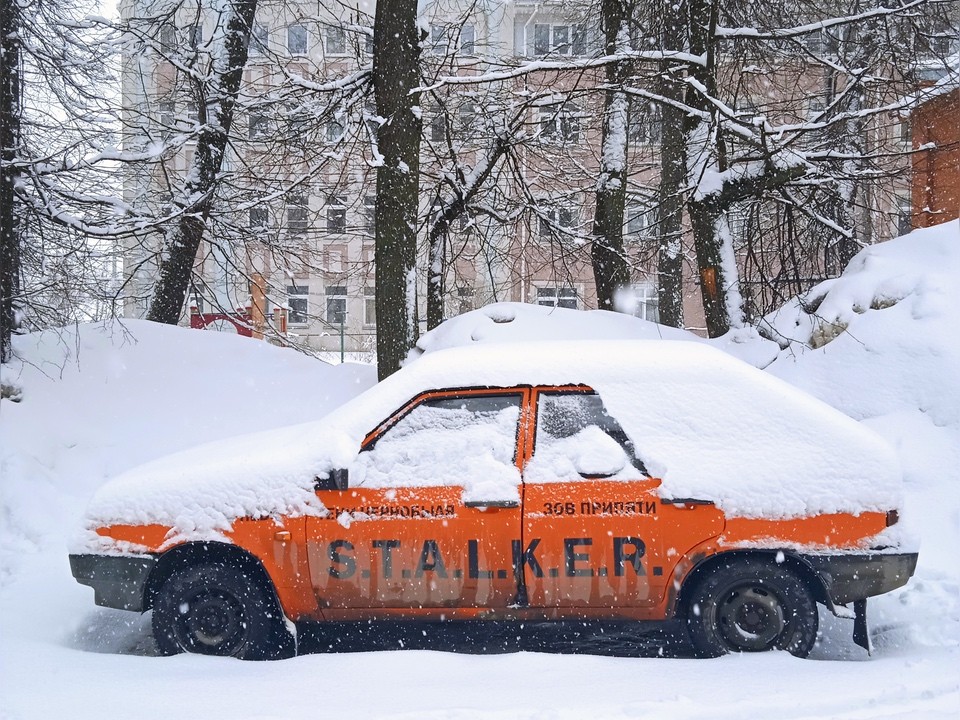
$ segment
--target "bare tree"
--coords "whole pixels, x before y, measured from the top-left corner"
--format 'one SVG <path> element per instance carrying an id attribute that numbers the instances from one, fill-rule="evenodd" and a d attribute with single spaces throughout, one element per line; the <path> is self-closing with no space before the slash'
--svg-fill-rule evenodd
<path id="1" fill-rule="evenodd" d="M 373 80 L 377 114 L 385 120 L 378 133 L 378 150 L 381 157 L 377 170 L 376 201 L 376 304 L 378 323 L 377 347 L 378 373 L 381 379 L 398 370 L 407 353 L 415 344 L 418 331 L 416 287 L 417 213 L 418 208 L 421 118 L 414 108 L 419 107 L 419 79 L 420 31 L 417 24 L 417 0 L 381 0 L 377 5 L 374 26 Z"/>
<path id="2" fill-rule="evenodd" d="M 628 175 L 627 152 L 630 102 L 624 84 L 631 72 L 631 63 L 625 57 L 630 46 L 629 35 L 629 24 L 633 3 L 622 0 L 603 0 L 601 6 L 605 55 L 621 57 L 605 66 L 606 81 L 599 175 L 597 182 L 596 199 L 591 256 L 599 309 L 615 310 L 617 293 L 630 285 L 630 274 L 623 247 L 624 210 Z"/>
<path id="3" fill-rule="evenodd" d="M 0 0 L 0 27 L 5 28 L 0 41 L 0 363 L 8 361 L 12 355 L 11 336 L 18 324 L 16 314 L 20 291 L 20 262 L 21 230 L 17 221 L 15 203 L 16 162 L 19 152 L 20 136 L 20 100 L 22 87 L 20 76 L 20 8 L 16 0 Z"/>
<path id="4" fill-rule="evenodd" d="M 175 200 L 181 211 L 179 222 L 169 235 L 147 319 L 174 325 L 179 321 L 186 297 L 191 273 L 210 213 L 218 175 L 221 171 L 247 56 L 250 36 L 258 0 L 231 0 L 227 5 L 227 17 L 221 48 L 215 48 L 211 55 L 209 68 L 196 68 L 197 72 L 192 78 L 201 128 L 198 134 L 193 163 L 181 197 Z"/>

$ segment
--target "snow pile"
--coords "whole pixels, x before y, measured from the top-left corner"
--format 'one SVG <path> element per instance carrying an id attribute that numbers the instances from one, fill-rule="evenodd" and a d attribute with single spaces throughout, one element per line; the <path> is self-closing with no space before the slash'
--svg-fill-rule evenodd
<path id="1" fill-rule="evenodd" d="M 322 417 L 328 410 L 376 382 L 374 369 L 357 365 L 331 366 L 288 349 L 232 335 L 131 320 L 103 324 L 89 324 L 14 338 L 15 361 L 2 367 L 2 383 L 20 388 L 21 402 L 0 400 L 0 580 L 39 547 L 62 546 L 62 536 L 79 526 L 78 516 L 92 494 L 108 478 L 140 464 L 207 441 Z M 243 453 L 255 452 L 257 448 L 246 446 Z"/>
<path id="2" fill-rule="evenodd" d="M 862 420 L 896 411 L 918 410 L 939 427 L 960 422 L 960 319 L 960 222 L 955 221 L 916 232 L 860 251 L 839 279 L 827 280 L 764 319 L 763 329 L 786 350 L 770 371 Z"/>
<path id="3" fill-rule="evenodd" d="M 840 278 L 824 282 L 765 319 L 764 332 L 777 340 L 784 350 L 767 370 L 830 404 L 881 434 L 897 450 L 904 472 L 908 501 L 905 519 L 923 526 L 920 565 L 948 571 L 954 588 L 950 604 L 956 607 L 956 548 L 960 546 L 960 283 L 960 222 L 952 221 L 867 248 L 857 255 Z M 951 634 L 960 640 L 960 628 L 955 627 Z"/>
<path id="4" fill-rule="evenodd" d="M 629 339 L 689 341 L 711 345 L 761 369 L 774 360 L 779 349 L 776 344 L 760 337 L 753 327 L 732 330 L 723 337 L 709 340 L 688 331 L 659 324 L 621 313 L 601 310 L 585 311 L 520 303 L 503 302 L 494 304 L 454 317 L 422 336 L 408 356 L 410 362 L 425 354 L 448 348 L 478 344 L 557 340 L 576 340 L 581 341 Z"/>
<path id="5" fill-rule="evenodd" d="M 550 340 L 657 339 L 700 341 L 699 337 L 687 331 L 669 327 L 620 313 L 599 310 L 582 311 L 514 302 L 495 303 L 452 318 L 433 330 L 421 336 L 415 349 L 411 351 L 408 362 L 426 353 L 449 348 L 477 344 Z"/>

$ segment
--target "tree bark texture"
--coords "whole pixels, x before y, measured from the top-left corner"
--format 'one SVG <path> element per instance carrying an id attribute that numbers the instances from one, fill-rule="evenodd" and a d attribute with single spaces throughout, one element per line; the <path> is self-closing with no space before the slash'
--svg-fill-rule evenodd
<path id="1" fill-rule="evenodd" d="M 602 152 L 597 188 L 591 257 L 599 309 L 614 310 L 617 292 L 630 286 L 630 273 L 623 246 L 623 230 L 627 172 L 626 159 L 629 119 L 629 101 L 623 86 L 630 73 L 630 63 L 626 60 L 607 64 L 605 69 L 607 89 L 605 93 L 604 119 L 601 144 Z M 627 24 L 629 17 L 629 5 L 623 0 L 603 0 L 601 9 L 606 55 L 612 55 L 628 48 Z"/>
<path id="2" fill-rule="evenodd" d="M 659 323 L 679 328 L 683 328 L 683 213 L 684 201 L 682 193 L 686 183 L 686 164 L 687 160 L 684 129 L 685 113 L 677 107 L 665 103 L 660 106 L 661 116 L 661 130 L 660 183 L 658 191 L 658 289 Z M 665 50 L 683 49 L 685 45 L 687 4 L 667 2 L 664 6 L 664 14 L 661 47 Z M 676 73 L 680 72 L 673 63 L 663 62 L 660 66 L 660 75 L 658 79 L 659 93 L 664 97 L 679 103 L 684 99 L 683 85 Z"/>
<path id="3" fill-rule="evenodd" d="M 21 282 L 21 232 L 15 207 L 15 184 L 17 176 L 15 165 L 20 153 L 21 82 L 20 69 L 20 11 L 16 0 L 0 0 L 0 92 L 0 362 L 6 362 L 12 358 L 12 336 L 17 324 L 16 314 Z"/>
<path id="4" fill-rule="evenodd" d="M 182 210 L 179 222 L 168 232 L 166 252 L 161 263 L 147 318 L 156 322 L 176 324 L 179 320 L 185 301 L 192 271 L 214 201 L 214 197 L 233 118 L 234 109 L 247 58 L 249 40 L 258 0 L 233 0 L 224 39 L 223 56 L 215 62 L 211 79 L 198 87 L 199 121 L 202 125 L 198 134 L 193 164 L 181 198 Z"/>
<path id="5" fill-rule="evenodd" d="M 705 64 L 690 64 L 690 75 L 704 91 L 689 84 L 687 92 L 687 105 L 709 116 L 710 120 L 694 115 L 688 115 L 685 123 L 688 181 L 694 191 L 687 203 L 697 260 L 701 294 L 709 337 L 717 337 L 726 333 L 733 324 L 740 324 L 736 318 L 731 318 L 728 295 L 731 284 L 738 285 L 738 277 L 727 277 L 721 238 L 717 225 L 721 211 L 716 198 L 709 195 L 703 197 L 696 190 L 704 171 L 724 171 L 724 154 L 718 127 L 717 109 L 708 99 L 717 96 L 717 71 L 714 33 L 718 19 L 718 0 L 689 0 L 689 53 L 705 57 Z"/>
<path id="6" fill-rule="evenodd" d="M 419 103 L 419 93 L 413 92 L 419 84 L 420 35 L 417 25 L 417 0 L 381 0 L 377 3 L 374 25 L 373 81 L 378 115 L 386 120 L 378 132 L 378 148 L 381 158 L 377 171 L 375 210 L 375 260 L 378 374 L 381 380 L 398 370 L 407 353 L 416 343 L 418 332 L 416 285 L 416 255 L 421 121 L 414 109 Z"/>

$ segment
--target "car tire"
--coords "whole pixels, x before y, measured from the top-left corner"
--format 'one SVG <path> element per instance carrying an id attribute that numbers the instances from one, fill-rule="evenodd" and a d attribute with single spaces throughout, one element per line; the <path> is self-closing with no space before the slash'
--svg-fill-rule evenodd
<path id="1" fill-rule="evenodd" d="M 218 564 L 206 564 L 187 567 L 174 573 L 161 588 L 154 603 L 152 626 L 157 648 L 162 655 L 171 655 L 183 652 L 253 659 L 276 659 L 293 655 L 294 642 L 285 627 L 283 617 L 267 590 L 242 569 Z"/>
<path id="2" fill-rule="evenodd" d="M 786 566 L 761 558 L 737 558 L 711 570 L 697 582 L 687 602 L 687 625 L 691 641 L 700 657 L 716 657 L 727 653 L 764 651 L 776 649 L 785 650 L 798 657 L 806 657 L 815 644 L 818 628 L 818 614 L 815 599 L 804 581 Z"/>

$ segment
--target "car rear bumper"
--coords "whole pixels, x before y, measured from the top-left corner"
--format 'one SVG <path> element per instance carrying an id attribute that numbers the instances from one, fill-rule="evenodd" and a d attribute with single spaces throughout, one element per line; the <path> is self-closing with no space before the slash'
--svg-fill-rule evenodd
<path id="1" fill-rule="evenodd" d="M 114 556 L 90 554 L 71 554 L 69 557 L 72 574 L 79 583 L 92 587 L 95 592 L 95 601 L 98 606 L 137 611 L 144 611 L 144 587 L 151 572 L 157 561 L 155 556 L 148 555 L 126 556 Z"/>
<path id="2" fill-rule="evenodd" d="M 888 554 L 884 553 L 871 553 L 869 554 L 801 554 L 801 559 L 813 569 L 822 580 L 830 600 L 836 605 L 843 605 L 852 601 L 861 600 L 888 592 L 905 585 L 914 572 L 918 557 L 917 553 Z"/>

